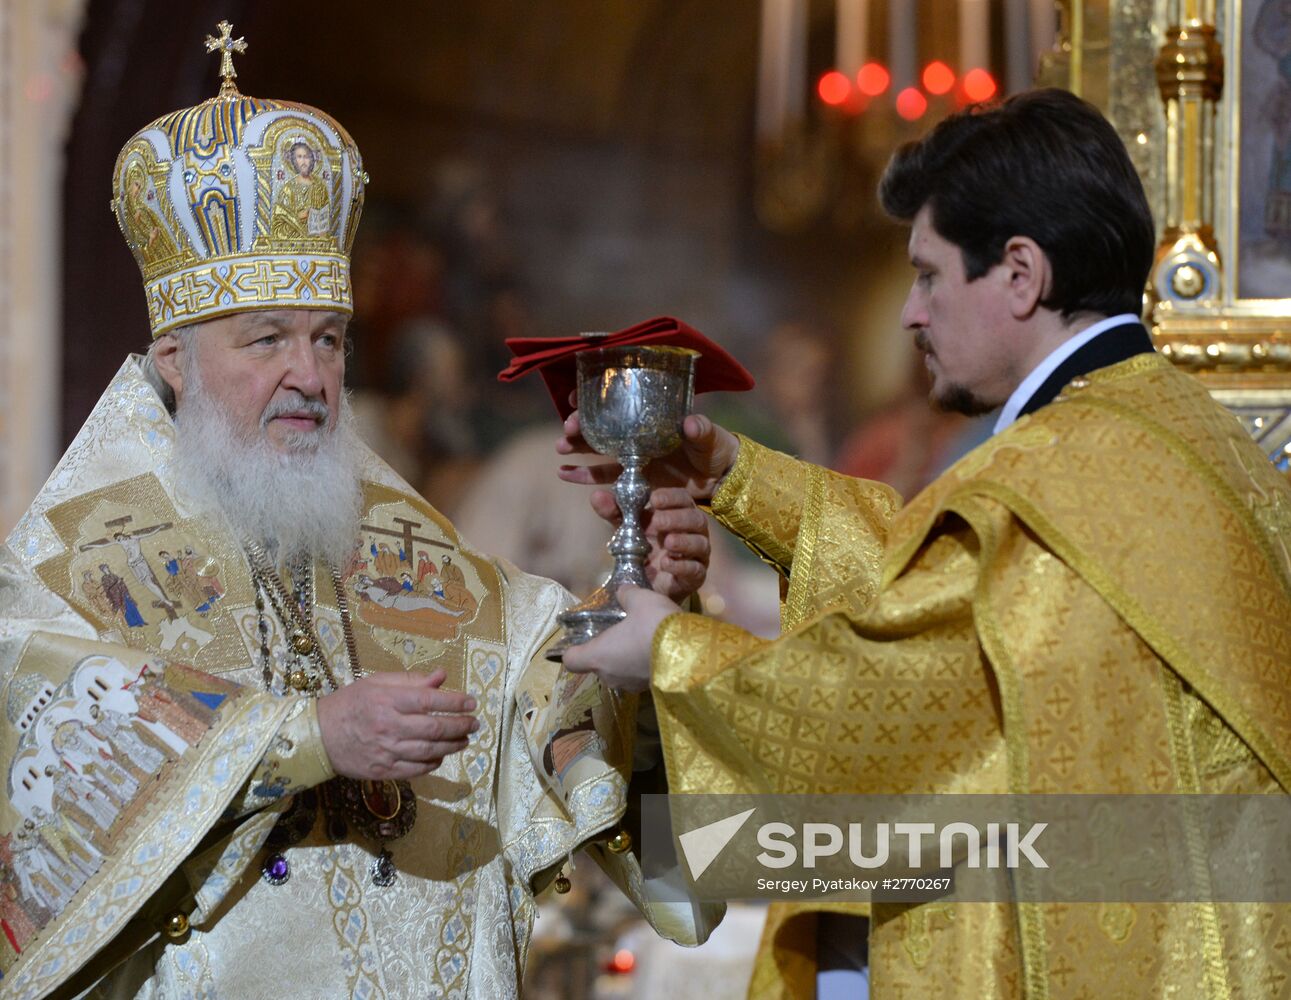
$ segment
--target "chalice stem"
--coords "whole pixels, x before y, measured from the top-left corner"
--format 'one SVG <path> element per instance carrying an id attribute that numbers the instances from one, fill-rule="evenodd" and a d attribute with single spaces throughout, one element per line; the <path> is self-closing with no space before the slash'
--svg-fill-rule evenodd
<path id="1" fill-rule="evenodd" d="M 621 456 L 622 472 L 615 482 L 614 496 L 622 514 L 622 520 L 609 545 L 609 552 L 615 557 L 615 565 L 611 580 L 611 593 L 616 592 L 617 587 L 628 584 L 644 587 L 649 586 L 644 570 L 644 561 L 650 550 L 649 542 L 642 529 L 641 516 L 649 497 L 649 486 L 643 472 L 645 459 L 638 456 Z"/>

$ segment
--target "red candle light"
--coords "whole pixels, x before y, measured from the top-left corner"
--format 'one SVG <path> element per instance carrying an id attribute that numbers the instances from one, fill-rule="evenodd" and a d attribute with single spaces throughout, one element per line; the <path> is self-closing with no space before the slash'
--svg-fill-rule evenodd
<path id="1" fill-rule="evenodd" d="M 993 77 L 987 70 L 980 68 L 975 68 L 968 71 L 963 78 L 963 92 L 968 101 L 977 102 L 988 100 L 997 92 L 997 85 Z"/>
<path id="2" fill-rule="evenodd" d="M 955 75 L 952 69 L 942 61 L 937 60 L 928 64 L 923 70 L 922 79 L 924 89 L 934 95 L 943 95 L 947 93 L 953 88 L 955 81 Z"/>
<path id="3" fill-rule="evenodd" d="M 853 87 L 851 80 L 846 74 L 836 70 L 832 70 L 823 74 L 818 81 L 817 88 L 818 95 L 823 102 L 832 106 L 840 106 L 847 102 L 852 93 Z"/>
<path id="4" fill-rule="evenodd" d="M 862 66 L 857 75 L 857 84 L 860 92 L 868 97 L 877 97 L 886 91 L 890 84 L 891 80 L 890 74 L 884 66 L 876 62 L 869 62 Z"/>
<path id="5" fill-rule="evenodd" d="M 917 88 L 910 87 L 903 89 L 896 97 L 896 111 L 904 120 L 913 121 L 921 117 L 926 112 L 928 105 L 927 99 Z"/>

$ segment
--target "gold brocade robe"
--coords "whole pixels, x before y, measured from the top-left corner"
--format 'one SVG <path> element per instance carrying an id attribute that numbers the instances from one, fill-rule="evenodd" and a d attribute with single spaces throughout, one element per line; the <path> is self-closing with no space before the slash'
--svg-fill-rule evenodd
<path id="1" fill-rule="evenodd" d="M 369 452 L 364 466 L 365 507 L 352 555 L 338 576 L 352 614 L 359 662 L 365 671 L 448 671 L 446 686 L 475 695 L 481 727 L 467 748 L 413 783 L 417 819 L 407 836 L 386 842 L 398 873 L 392 885 L 377 885 L 371 867 L 381 845 L 319 806 L 317 787 L 334 777 L 319 735 L 314 700 L 282 689 L 291 662 L 285 628 L 269 606 L 261 616 L 245 554 L 227 527 L 195 516 L 170 473 L 174 423 L 133 359 L 124 366 L 0 554 L 0 674 L 8 719 L 0 744 L 8 785 L 0 817 L 0 990 L 5 999 L 76 995 L 123 997 L 504 997 L 518 994 L 535 907 L 533 895 L 579 845 L 617 829 L 632 768 L 635 704 L 608 697 L 594 680 L 569 676 L 538 655 L 570 598 L 560 587 L 479 555 L 459 540 L 450 524 Z M 693 943 L 711 912 L 652 905 L 633 856 L 589 848 L 664 934 Z M 374 567 L 380 541 L 408 568 L 427 554 L 460 570 L 455 599 L 410 591 Z M 332 670 L 344 682 L 348 664 L 333 575 L 320 565 L 314 579 L 316 631 Z M 279 885 L 262 878 L 262 864 L 276 851 L 285 855 L 289 877 Z"/>
<path id="2" fill-rule="evenodd" d="M 696 615 L 674 615 L 656 633 L 652 677 L 671 793 L 1285 793 L 1291 783 L 1291 489 L 1240 427 L 1197 383 L 1151 353 L 1099 370 L 963 458 L 902 510 L 888 487 L 835 474 L 742 441 L 739 459 L 713 502 L 713 514 L 788 577 L 782 637 L 772 642 Z M 871 989 L 876 997 L 1269 997 L 1291 991 L 1291 908 L 1259 904 L 876 904 L 870 916 Z M 815 986 L 815 909 L 865 913 L 863 906 L 773 906 L 750 990 L 752 998 L 812 997 Z"/>

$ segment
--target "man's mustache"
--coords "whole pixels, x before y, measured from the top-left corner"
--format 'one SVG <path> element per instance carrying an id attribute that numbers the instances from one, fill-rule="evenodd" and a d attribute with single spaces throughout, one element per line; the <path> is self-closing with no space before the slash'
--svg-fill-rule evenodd
<path id="1" fill-rule="evenodd" d="M 927 354 L 935 354 L 932 348 L 928 337 L 925 330 L 921 329 L 916 332 L 914 340 L 916 348 L 920 351 Z"/>
<path id="2" fill-rule="evenodd" d="M 295 399 L 290 398 L 278 400 L 270 403 L 263 413 L 260 426 L 265 427 L 271 420 L 290 414 L 295 415 L 304 414 L 314 418 L 322 425 L 330 419 L 330 412 L 325 403 L 317 399 L 311 399 L 299 394 Z"/>

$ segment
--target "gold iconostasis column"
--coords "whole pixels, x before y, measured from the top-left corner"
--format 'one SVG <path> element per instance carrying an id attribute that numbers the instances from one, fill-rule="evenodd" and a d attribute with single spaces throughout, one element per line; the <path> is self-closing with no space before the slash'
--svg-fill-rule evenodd
<path id="1" fill-rule="evenodd" d="M 1158 348 L 1174 362 L 1197 375 L 1285 471 L 1291 463 L 1291 11 L 1279 0 L 1060 0 L 1061 36 L 1054 53 L 1042 62 L 1040 82 L 1067 87 L 1104 108 L 1120 131 L 1143 178 L 1158 225 L 1158 250 L 1146 295 L 1147 316 Z"/>

